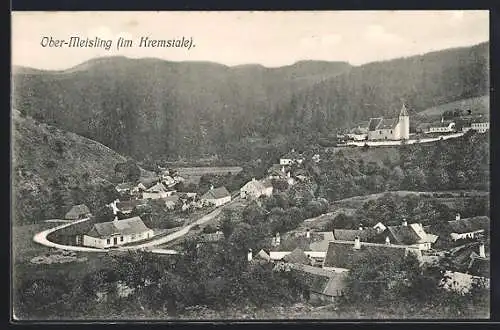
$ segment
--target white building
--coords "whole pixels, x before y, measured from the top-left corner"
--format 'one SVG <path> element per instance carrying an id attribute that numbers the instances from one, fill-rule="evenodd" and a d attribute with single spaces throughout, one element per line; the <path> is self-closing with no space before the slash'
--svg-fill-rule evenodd
<path id="1" fill-rule="evenodd" d="M 270 181 L 266 180 L 260 181 L 254 178 L 245 184 L 240 190 L 240 198 L 257 198 L 263 195 L 268 196 L 272 195 L 273 191 L 273 187 Z"/>
<path id="2" fill-rule="evenodd" d="M 215 188 L 212 186 L 208 192 L 204 194 L 201 198 L 201 202 L 204 203 L 214 204 L 216 206 L 220 206 L 227 203 L 231 201 L 231 196 L 230 194 L 225 187 L 221 187 Z"/>
<path id="3" fill-rule="evenodd" d="M 399 114 L 398 118 L 385 119 L 383 118 L 371 118 L 368 125 L 368 129 L 367 136 L 368 140 L 405 140 L 409 139 L 409 115 L 405 105 L 403 104 Z"/>
<path id="4" fill-rule="evenodd" d="M 490 123 L 488 122 L 475 122 L 471 124 L 471 129 L 478 131 L 480 133 L 484 133 L 488 131 L 490 126 Z"/>
<path id="5" fill-rule="evenodd" d="M 145 225 L 140 217 L 134 217 L 129 219 L 117 220 L 117 218 L 110 222 L 98 223 L 94 224 L 93 228 L 85 235 L 83 235 L 83 245 L 86 246 L 100 248 L 106 248 L 123 245 L 124 244 L 139 241 L 153 237 L 154 233 L 152 229 L 150 229 Z"/>
<path id="6" fill-rule="evenodd" d="M 449 121 L 441 120 L 443 121 L 431 124 L 427 133 L 450 133 L 455 131 L 455 124 L 453 121 Z"/>

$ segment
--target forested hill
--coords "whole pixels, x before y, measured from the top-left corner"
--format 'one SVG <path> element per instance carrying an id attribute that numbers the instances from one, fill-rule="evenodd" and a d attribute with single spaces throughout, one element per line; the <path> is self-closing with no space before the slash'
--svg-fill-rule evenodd
<path id="1" fill-rule="evenodd" d="M 21 112 L 36 119 L 96 140 L 119 152 L 139 159 L 149 152 L 155 157 L 161 155 L 212 154 L 218 152 L 219 147 L 253 134 L 255 123 L 260 121 L 280 103 L 287 102 L 293 94 L 306 87 L 350 69 L 350 65 L 343 62 L 299 62 L 294 65 L 276 69 L 255 65 L 231 67 L 207 62 L 171 62 L 155 59 L 129 59 L 122 56 L 95 59 L 64 71 L 40 71 L 17 67 L 14 77 L 14 103 Z"/>
<path id="2" fill-rule="evenodd" d="M 18 68 L 14 72 L 14 104 L 21 112 L 41 121 L 96 140 L 123 154 L 139 159 L 149 155 L 155 158 L 211 155 L 253 157 L 247 152 L 264 143 L 271 147 L 276 140 L 289 142 L 297 138 L 328 132 L 374 115 L 393 114 L 399 109 L 403 100 L 415 111 L 468 97 L 488 94 L 488 42 L 476 46 L 442 51 L 423 55 L 354 67 L 342 62 L 305 61 L 279 68 L 268 68 L 258 65 L 245 65 L 232 67 L 206 62 L 171 62 L 155 59 L 132 59 L 117 57 L 95 59 L 68 70 L 55 72 Z"/>
<path id="3" fill-rule="evenodd" d="M 124 162 L 125 158 L 101 144 L 73 133 L 66 132 L 50 125 L 39 123 L 31 118 L 21 116 L 18 111 L 14 109 L 12 134 L 13 144 L 12 174 L 14 225 L 38 222 L 42 220 L 53 218 L 61 218 L 75 204 L 85 203 L 93 212 L 105 203 L 110 201 L 115 192 L 114 185 L 109 181 L 113 178 L 116 164 Z"/>
<path id="4" fill-rule="evenodd" d="M 335 128 L 351 125 L 358 121 L 367 120 L 372 116 L 396 116 L 404 101 L 410 109 L 410 115 L 438 105 L 473 97 L 487 95 L 489 91 L 489 43 L 483 43 L 470 47 L 452 49 L 382 62 L 371 63 L 354 68 L 343 74 L 316 84 L 312 87 L 294 95 L 289 104 L 274 114 L 268 122 L 275 124 L 273 131 L 292 133 L 294 137 L 300 132 L 307 134 L 311 132 L 328 132 Z"/>

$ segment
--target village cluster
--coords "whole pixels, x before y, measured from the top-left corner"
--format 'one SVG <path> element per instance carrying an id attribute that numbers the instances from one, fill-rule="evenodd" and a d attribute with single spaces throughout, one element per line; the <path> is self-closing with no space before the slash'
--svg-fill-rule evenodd
<path id="1" fill-rule="evenodd" d="M 249 250 L 247 258 L 250 263 L 273 262 L 277 271 L 295 271 L 303 275 L 304 283 L 310 289 L 311 299 L 317 299 L 321 301 L 331 301 L 344 294 L 346 273 L 356 262 L 370 253 L 374 253 L 390 260 L 398 260 L 411 253 L 417 257 L 422 267 L 435 263 L 446 254 L 450 254 L 454 265 L 447 274 L 452 278 L 447 283 L 449 289 L 464 292 L 469 291 L 474 280 L 481 280 L 489 283 L 489 238 L 490 219 L 486 216 L 463 218 L 457 213 L 455 219 L 447 220 L 448 239 L 455 243 L 447 249 L 436 249 L 434 246 L 439 237 L 438 233 L 433 233 L 430 227 L 403 219 L 399 226 L 387 226 L 380 222 L 372 227 L 360 226 L 357 230 L 337 228 L 327 232 L 307 230 L 300 232 L 276 233 L 269 241 L 267 247 L 257 251 Z M 152 200 L 160 200 L 165 204 L 165 208 L 171 210 L 178 208 L 184 210 L 191 208 L 222 207 L 236 199 L 252 201 L 262 196 L 272 196 L 273 190 L 272 179 L 285 180 L 290 186 L 308 179 L 307 173 L 301 165 L 306 158 L 320 163 L 320 155 L 311 153 L 302 154 L 292 150 L 280 158 L 279 164 L 275 164 L 270 167 L 265 178 L 258 180 L 254 178 L 241 187 L 238 193 L 231 195 L 225 187 L 213 187 L 200 197 L 193 193 L 180 193 L 175 191 L 174 186 L 185 179 L 165 171 L 158 181 L 119 184 L 116 188 L 121 194 L 129 194 L 132 198 L 126 201 L 117 200 L 108 205 L 114 209 L 115 219 L 109 222 L 94 224 L 91 230 L 83 235 L 77 236 L 77 244 L 91 247 L 108 248 L 150 239 L 154 237 L 154 230 L 146 226 L 139 216 L 119 220 L 115 215 L 119 212 L 125 215 L 130 214 L 133 209 Z M 201 233 L 198 238 L 199 244 L 213 244 L 225 238 L 220 230 L 213 233 Z M 90 210 L 84 205 L 77 205 L 71 209 L 66 218 L 75 220 L 90 216 Z M 284 244 L 288 250 L 283 250 Z"/>
<path id="2" fill-rule="evenodd" d="M 384 118 L 382 117 L 372 118 L 368 121 L 363 121 L 343 134 L 339 134 L 338 137 L 341 141 L 347 141 L 351 140 L 358 141 L 377 141 L 390 140 L 394 141 L 403 140 L 407 140 L 411 138 L 424 137 L 462 132 L 464 133 L 470 130 L 474 130 L 480 133 L 486 133 L 489 129 L 489 120 L 481 115 L 463 114 L 454 118 L 453 121 L 442 116 L 440 121 L 432 122 L 422 122 L 415 126 L 415 134 L 410 134 L 410 118 L 405 104 L 404 103 L 397 118 Z"/>

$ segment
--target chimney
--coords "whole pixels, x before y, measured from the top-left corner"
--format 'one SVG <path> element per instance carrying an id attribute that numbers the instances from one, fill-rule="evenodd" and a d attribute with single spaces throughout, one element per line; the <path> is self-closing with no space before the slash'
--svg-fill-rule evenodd
<path id="1" fill-rule="evenodd" d="M 361 244 L 360 237 L 358 236 L 355 237 L 354 245 L 354 249 L 360 250 L 359 249 L 361 248 Z"/>
<path id="2" fill-rule="evenodd" d="M 403 226 L 407 226 L 407 222 L 405 218 L 403 218 L 402 225 Z"/>
<path id="3" fill-rule="evenodd" d="M 288 178 L 292 177 L 291 176 L 290 172 L 288 172 L 287 175 Z"/>
<path id="4" fill-rule="evenodd" d="M 212 184 L 210 187 L 210 190 L 213 190 L 214 188 L 214 186 Z"/>
<path id="5" fill-rule="evenodd" d="M 484 243 L 481 243 L 479 247 L 479 256 L 482 258 L 486 258 L 485 251 L 485 247 Z"/>
<path id="6" fill-rule="evenodd" d="M 276 245 L 280 245 L 280 235 L 278 231 L 276 234 Z"/>
<path id="7" fill-rule="evenodd" d="M 363 230 L 363 226 L 360 224 L 358 229 L 361 230 Z"/>
<path id="8" fill-rule="evenodd" d="M 285 166 L 282 166 L 281 170 L 284 174 L 285 172 Z"/>
<path id="9" fill-rule="evenodd" d="M 251 261 L 253 257 L 252 250 L 253 249 L 249 249 L 248 251 L 247 258 L 248 261 Z"/>
<path id="10" fill-rule="evenodd" d="M 253 177 L 252 180 L 254 183 L 256 181 L 255 177 Z"/>
<path id="11" fill-rule="evenodd" d="M 385 242 L 386 245 L 390 245 L 391 244 L 390 240 L 391 239 L 387 236 L 386 235 Z"/>
<path id="12" fill-rule="evenodd" d="M 444 123 L 444 116 L 442 116 L 441 121 L 441 123 Z"/>
<path id="13" fill-rule="evenodd" d="M 310 231 L 308 228 L 306 231 L 306 238 L 310 238 Z"/>
<path id="14" fill-rule="evenodd" d="M 460 220 L 461 216 L 460 217 L 460 213 L 457 213 L 455 217 L 455 220 Z"/>

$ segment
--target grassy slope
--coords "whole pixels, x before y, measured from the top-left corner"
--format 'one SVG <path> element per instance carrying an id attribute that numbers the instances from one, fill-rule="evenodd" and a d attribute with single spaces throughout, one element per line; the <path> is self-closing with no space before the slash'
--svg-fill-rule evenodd
<path id="1" fill-rule="evenodd" d="M 101 185 L 108 184 L 114 173 L 114 168 L 116 164 L 125 160 L 122 156 L 102 144 L 75 134 L 64 131 L 48 125 L 39 123 L 33 119 L 20 117 L 16 111 L 13 112 L 12 151 L 13 196 L 14 224 L 26 223 L 32 221 L 42 221 L 36 217 L 50 218 L 59 216 L 48 211 L 55 190 L 51 184 L 63 180 L 66 187 L 88 185 Z"/>
<path id="2" fill-rule="evenodd" d="M 442 114 L 446 111 L 453 111 L 458 109 L 466 111 L 467 110 L 471 110 L 473 114 L 478 114 L 489 115 L 489 96 L 481 96 L 472 98 L 464 99 L 454 102 L 443 104 L 433 107 L 427 109 L 418 113 L 414 117 L 415 122 L 422 122 L 439 120 Z"/>

